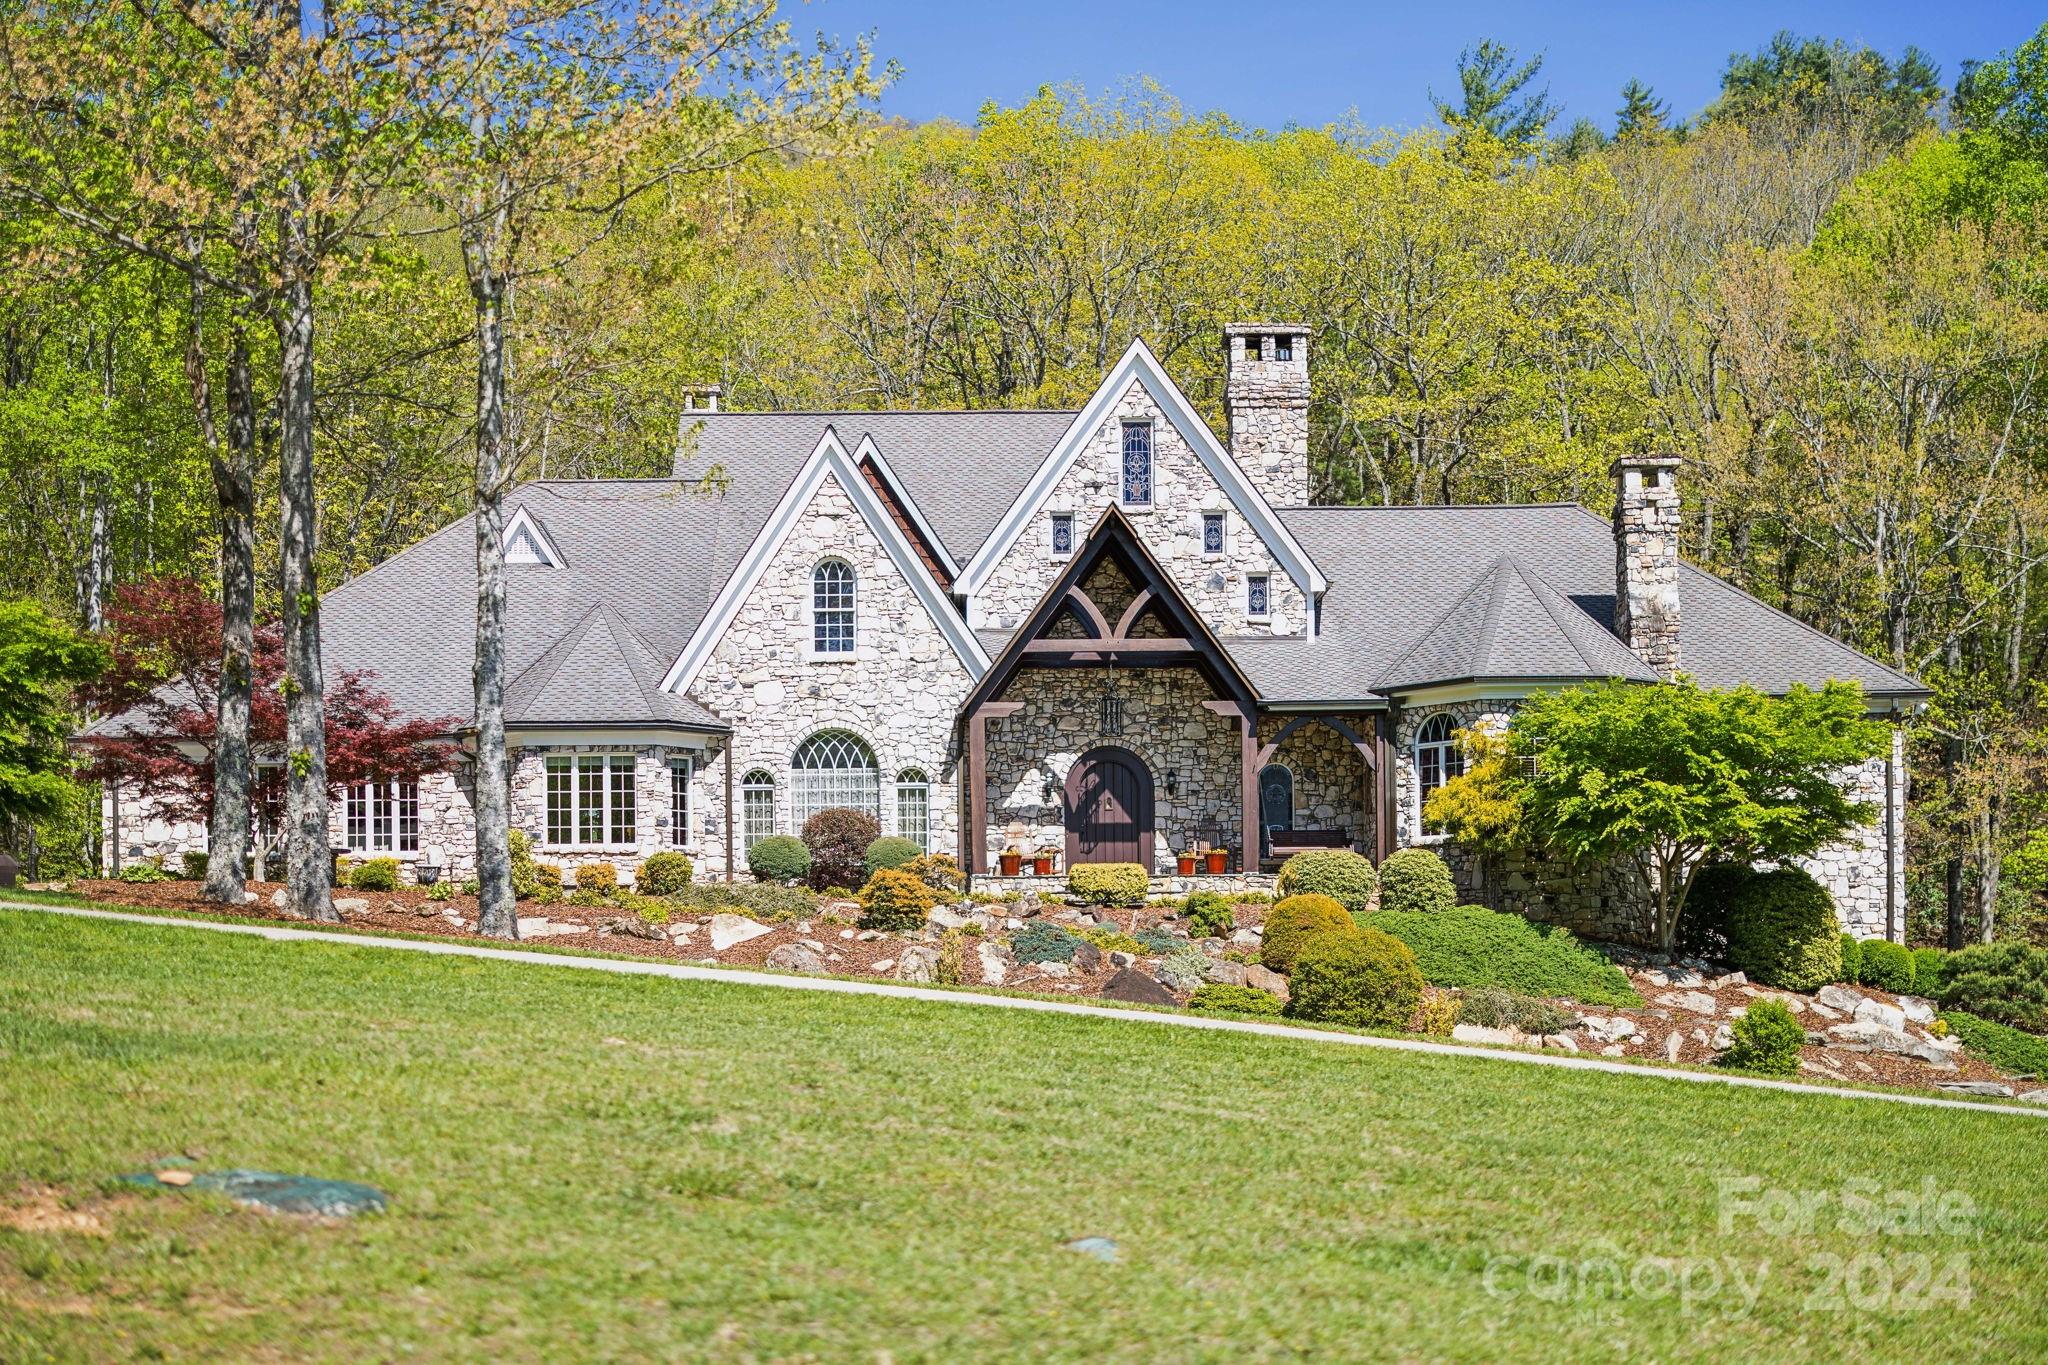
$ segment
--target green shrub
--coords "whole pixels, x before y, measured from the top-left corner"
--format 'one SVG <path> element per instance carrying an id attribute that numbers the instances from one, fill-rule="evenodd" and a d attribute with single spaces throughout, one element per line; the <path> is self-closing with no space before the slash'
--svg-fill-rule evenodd
<path id="1" fill-rule="evenodd" d="M 923 849 L 912 840 L 893 836 L 885 836 L 872 841 L 863 852 L 863 868 L 869 878 L 877 871 L 883 869 L 907 869 L 908 865 L 923 856 Z M 913 871 L 911 875 L 919 875 Z"/>
<path id="2" fill-rule="evenodd" d="M 904 869 L 919 877 L 928 886 L 944 895 L 955 895 L 965 888 L 965 877 L 956 860 L 947 854 L 923 854 L 904 865 Z"/>
<path id="3" fill-rule="evenodd" d="M 379 857 L 366 860 L 353 870 L 350 881 L 351 889 L 385 892 L 396 890 L 398 882 L 399 863 L 395 857 Z"/>
<path id="4" fill-rule="evenodd" d="M 1967 1050 L 1980 1059 L 2006 1072 L 2048 1076 L 2048 1040 L 1962 1011 L 1947 1011 L 1940 1015 L 1952 1034 L 1961 1040 Z"/>
<path id="5" fill-rule="evenodd" d="M 1439 913 L 1381 911 L 1369 917 L 1369 924 L 1402 940 L 1414 952 L 1425 977 L 1433 986 L 1467 988 L 1500 987 L 1533 995 L 1569 998 L 1590 1004 L 1631 1007 L 1643 1004 L 1621 969 L 1561 927 L 1535 924 L 1519 915 L 1468 905 Z"/>
<path id="6" fill-rule="evenodd" d="M 1144 866 L 1134 863 L 1079 864 L 1070 868 L 1068 874 L 1068 887 L 1071 894 L 1091 904 L 1109 906 L 1124 906 L 1142 904 L 1151 883 Z"/>
<path id="7" fill-rule="evenodd" d="M 1191 945 L 1183 945 L 1169 953 L 1161 960 L 1157 973 L 1158 979 L 1176 991 L 1187 992 L 1197 989 L 1207 980 L 1209 960 L 1201 950 Z"/>
<path id="8" fill-rule="evenodd" d="M 1371 927 L 1355 928 L 1351 932 L 1315 934 L 1302 946 L 1293 963 L 1288 1013 L 1298 1018 L 1363 1027 L 1403 1028 L 1415 1013 L 1424 983 L 1413 953 L 1398 940 Z"/>
<path id="9" fill-rule="evenodd" d="M 1932 998 L 1939 996 L 1946 973 L 1946 955 L 1940 949 L 1932 947 L 1913 949 L 1914 974 L 1913 979 L 1913 993 L 1920 996 Z"/>
<path id="10" fill-rule="evenodd" d="M 455 892 L 455 887 L 451 882 L 444 880 L 433 882 L 427 889 L 427 897 L 430 901 L 443 902 L 451 900 Z"/>
<path id="11" fill-rule="evenodd" d="M 1832 898 L 1810 875 L 1798 869 L 1780 869 L 1759 874 L 1742 887 L 1729 919 L 1729 963 L 1760 984 L 1788 990 L 1807 991 L 1837 980 L 1840 972 L 1840 926 Z"/>
<path id="12" fill-rule="evenodd" d="M 1169 953 L 1181 946 L 1184 940 L 1162 925 L 1136 930 L 1130 937 L 1143 951 L 1154 954 Z"/>
<path id="13" fill-rule="evenodd" d="M 880 868 L 868 880 L 857 895 L 861 906 L 860 924 L 864 928 L 889 931 L 921 928 L 937 901 L 937 894 L 916 876 L 900 868 Z"/>
<path id="14" fill-rule="evenodd" d="M 1837 973 L 1837 980 L 1852 985 L 1859 980 L 1862 962 L 1862 943 L 1851 934 L 1844 931 L 1839 937 L 1840 951 L 1840 967 Z"/>
<path id="15" fill-rule="evenodd" d="M 1196 937 L 1227 937 L 1235 927 L 1234 907 L 1229 899 L 1214 891 L 1197 891 L 1187 898 L 1183 910 L 1191 934 Z"/>
<path id="16" fill-rule="evenodd" d="M 818 902 L 817 896 L 806 888 L 773 882 L 745 883 L 695 882 L 668 899 L 679 908 L 712 913 L 727 912 L 740 914 L 765 922 L 780 922 L 802 918 L 815 912 Z"/>
<path id="17" fill-rule="evenodd" d="M 1561 1033 L 1570 1028 L 1577 1018 L 1575 1014 L 1549 1002 L 1498 987 L 1483 987 L 1465 996 L 1458 1015 L 1458 1021 L 1481 1027 L 1498 1029 L 1513 1028 L 1532 1035 Z"/>
<path id="18" fill-rule="evenodd" d="M 464 880 L 460 885 L 460 890 L 462 894 L 473 896 L 479 895 L 480 885 L 478 878 L 472 877 Z"/>
<path id="19" fill-rule="evenodd" d="M 532 898 L 537 904 L 550 905 L 562 900 L 564 876 L 563 868 L 557 864 L 536 861 L 532 864 L 530 882 L 533 887 Z"/>
<path id="20" fill-rule="evenodd" d="M 1412 847 L 1398 850 L 1383 861 L 1378 870 L 1381 909 L 1416 912 L 1443 912 L 1457 905 L 1457 890 L 1448 867 L 1437 853 L 1427 848 Z"/>
<path id="21" fill-rule="evenodd" d="M 1909 993 L 1913 987 L 1913 961 L 1911 951 L 1902 945 L 1883 940 L 1870 940 L 1860 945 L 1860 961 L 1857 979 L 1862 984 L 1898 994 Z"/>
<path id="22" fill-rule="evenodd" d="M 692 860 L 685 854 L 675 851 L 661 851 L 650 856 L 638 866 L 635 878 L 636 889 L 645 894 L 656 896 L 674 895 L 690 884 L 694 871 Z"/>
<path id="23" fill-rule="evenodd" d="M 1282 900 L 1301 894 L 1313 894 L 1330 898 L 1355 914 L 1366 910 L 1378 885 L 1378 879 L 1369 860 L 1351 850 L 1307 850 L 1287 858 L 1278 876 L 1276 890 Z"/>
<path id="24" fill-rule="evenodd" d="M 1948 955 L 1940 1003 L 1944 1009 L 1958 1010 L 2035 1034 L 2048 1033 L 2048 952 L 2015 942 L 1971 946 Z"/>
<path id="25" fill-rule="evenodd" d="M 171 879 L 155 861 L 144 860 L 127 863 L 119 874 L 119 881 L 130 884 L 149 884 L 160 883 Z"/>
<path id="26" fill-rule="evenodd" d="M 516 899 L 533 899 L 539 892 L 537 865 L 533 855 L 531 838 L 524 830 L 515 828 L 509 831 L 508 848 L 509 870 L 512 891 Z"/>
<path id="27" fill-rule="evenodd" d="M 763 882 L 788 884 L 807 880 L 812 868 L 812 854 L 801 840 L 789 835 L 771 835 L 758 840 L 746 854 L 749 871 Z"/>
<path id="28" fill-rule="evenodd" d="M 1164 949 L 1152 948 L 1138 938 L 1110 927 L 1098 926 L 1077 926 L 1070 931 L 1103 952 L 1122 951 L 1136 955 L 1151 951 L 1170 951 L 1178 945 L 1178 939 Z"/>
<path id="29" fill-rule="evenodd" d="M 1787 1076 L 1797 1073 L 1800 1051 L 1806 1040 L 1804 1028 L 1786 1004 L 1776 998 L 1754 1001 L 1732 1026 L 1733 1043 L 1720 1059 L 1720 1064 L 1732 1068 L 1774 1076 Z"/>
<path id="30" fill-rule="evenodd" d="M 610 903 L 652 924 L 668 924 L 671 914 L 671 903 L 663 898 L 644 894 L 634 890 L 626 889 L 617 891 L 612 895 Z"/>
<path id="31" fill-rule="evenodd" d="M 1734 902 L 1744 886 L 1757 875 L 1755 869 L 1745 863 L 1711 863 L 1698 869 L 1689 890 L 1678 928 L 1677 947 L 1685 955 L 1719 961 L 1725 957 L 1727 950 L 1727 924 Z"/>
<path id="32" fill-rule="evenodd" d="M 609 907 L 612 903 L 612 894 L 592 888 L 580 887 L 568 893 L 565 899 L 569 905 L 587 908 Z"/>
<path id="33" fill-rule="evenodd" d="M 182 877 L 187 880 L 202 881 L 207 877 L 209 858 L 207 852 L 196 850 L 186 850 L 181 855 Z"/>
<path id="34" fill-rule="evenodd" d="M 1071 963 L 1083 940 L 1060 926 L 1042 921 L 1033 921 L 1011 938 L 1012 954 L 1019 963 L 1038 964 L 1049 962 Z"/>
<path id="35" fill-rule="evenodd" d="M 618 889 L 618 877 L 616 867 L 609 862 L 596 862 L 578 866 L 575 870 L 576 889 L 580 891 L 594 891 L 604 895 L 609 895 Z"/>
<path id="36" fill-rule="evenodd" d="M 1272 993 L 1249 986 L 1209 983 L 1198 987 L 1186 1004 L 1190 1010 L 1278 1017 L 1283 1011 L 1283 1002 Z"/>
<path id="37" fill-rule="evenodd" d="M 1312 938 L 1324 935 L 1346 936 L 1357 932 L 1357 923 L 1343 904 L 1328 896 L 1306 892 L 1281 901 L 1269 913 L 1265 924 L 1260 957 L 1262 966 L 1284 974 L 1291 971 L 1303 946 Z"/>
<path id="38" fill-rule="evenodd" d="M 1413 1026 L 1421 1033 L 1438 1036 L 1449 1036 L 1461 1018 L 1462 1002 L 1458 996 L 1447 992 L 1426 993 L 1422 1000 Z"/>
<path id="39" fill-rule="evenodd" d="M 806 820 L 801 831 L 802 841 L 811 856 L 809 876 L 813 888 L 848 887 L 862 883 L 866 877 L 863 862 L 866 850 L 880 835 L 879 820 L 869 812 L 847 807 L 834 807 L 818 811 Z"/>

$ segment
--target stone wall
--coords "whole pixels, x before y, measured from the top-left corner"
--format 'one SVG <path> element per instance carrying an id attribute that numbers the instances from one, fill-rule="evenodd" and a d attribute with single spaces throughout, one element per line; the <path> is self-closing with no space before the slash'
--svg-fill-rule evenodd
<path id="1" fill-rule="evenodd" d="M 1369 835 L 1369 811 L 1365 804 L 1365 763 L 1349 740 L 1327 725 L 1311 721 L 1286 737 L 1271 760 L 1288 768 L 1292 774 L 1294 794 L 1293 828 L 1308 830 L 1344 829 L 1355 843 Z M 1260 744 L 1270 743 L 1291 718 L 1282 714 L 1263 717 L 1260 724 Z M 1354 728 L 1370 739 L 1370 721 L 1355 717 Z"/>
<path id="2" fill-rule="evenodd" d="M 799 743 L 822 729 L 848 730 L 873 751 L 879 769 L 883 831 L 895 831 L 894 782 L 899 771 L 919 768 L 930 780 L 931 847 L 950 852 L 958 847 L 960 775 L 955 717 L 972 686 L 971 677 L 876 535 L 834 477 L 828 475 L 692 685 L 688 694 L 733 725 L 736 818 L 739 781 L 756 768 L 775 778 L 775 830 L 791 835 L 790 762 Z M 811 573 L 817 561 L 828 556 L 844 560 L 856 571 L 856 648 L 850 656 L 813 656 L 810 651 Z M 708 809 L 723 809 L 723 771 L 700 772 L 699 788 Z M 701 868 L 714 875 L 724 874 L 723 837 L 704 841 Z M 744 871 L 744 853 L 737 838 L 733 850 Z"/>
<path id="3" fill-rule="evenodd" d="M 1676 484 L 1677 458 L 1648 456 L 1617 460 L 1611 469 L 1618 485 L 1613 520 L 1617 554 L 1616 632 L 1635 654 L 1667 679 L 1681 668 L 1679 568 L 1680 499 Z"/>
<path id="4" fill-rule="evenodd" d="M 1203 708 L 1213 695 L 1206 681 L 1192 669 L 1125 669 L 1115 674 L 1125 720 L 1118 734 L 1102 732 L 1101 701 L 1108 676 L 1104 671 L 1024 668 L 1013 678 L 1002 699 L 1025 703 L 1014 715 L 987 720 L 987 866 L 1012 839 L 1023 848 L 1050 847 L 1065 855 L 1063 796 L 1066 779 L 1080 755 L 1105 744 L 1129 749 L 1147 764 L 1153 779 L 1155 822 L 1153 869 L 1171 869 L 1174 854 L 1206 838 L 1232 849 L 1234 867 L 1242 828 L 1242 746 L 1239 720 Z M 1170 770 L 1177 777 L 1177 794 L 1167 794 L 1164 777 Z M 1056 800 L 1044 802 L 1044 785 L 1050 775 Z"/>
<path id="5" fill-rule="evenodd" d="M 1306 625 L 1305 592 L 1281 568 L 1271 552 L 1230 501 L 1192 448 L 1135 379 L 1040 508 L 969 605 L 969 621 L 977 627 L 1015 628 L 1039 602 L 1067 561 L 1051 553 L 1050 518 L 1054 512 L 1073 513 L 1077 546 L 1120 493 L 1122 422 L 1145 419 L 1153 423 L 1154 490 L 1152 507 L 1124 509 L 1137 534 L 1189 602 L 1218 636 L 1301 634 Z M 1270 620 L 1253 620 L 1246 613 L 1246 575 L 1270 573 Z M 1225 516 L 1225 554 L 1213 557 L 1202 554 L 1201 516 L 1207 510 Z"/>
<path id="6" fill-rule="evenodd" d="M 1232 456 L 1268 500 L 1276 506 L 1305 505 L 1308 501 L 1308 460 L 1310 383 L 1307 362 L 1308 328 L 1297 324 L 1241 324 L 1226 328 L 1227 368 L 1225 398 L 1228 421 L 1228 447 Z M 1291 358 L 1278 360 L 1276 340 L 1284 335 L 1290 342 Z"/>

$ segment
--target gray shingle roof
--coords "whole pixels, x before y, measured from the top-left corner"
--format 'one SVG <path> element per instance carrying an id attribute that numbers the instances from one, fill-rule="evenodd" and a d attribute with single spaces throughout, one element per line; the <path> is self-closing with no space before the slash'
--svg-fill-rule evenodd
<path id="1" fill-rule="evenodd" d="M 1382 690 L 1413 688 L 1435 683 L 1504 678 L 1620 678 L 1654 682 L 1658 676 L 1613 633 L 1511 555 L 1500 555 L 1404 656 L 1376 681 Z"/>

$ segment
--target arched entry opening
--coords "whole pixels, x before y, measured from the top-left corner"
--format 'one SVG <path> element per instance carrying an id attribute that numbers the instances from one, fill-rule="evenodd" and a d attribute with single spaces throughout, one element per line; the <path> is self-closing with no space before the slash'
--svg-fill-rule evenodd
<path id="1" fill-rule="evenodd" d="M 1262 842 L 1262 855 L 1269 851 L 1273 831 L 1291 831 L 1294 825 L 1294 777 L 1290 767 L 1280 763 L 1267 763 L 1259 773 L 1259 794 Z"/>
<path id="2" fill-rule="evenodd" d="M 1152 777 L 1146 765 L 1136 754 L 1120 747 L 1106 746 L 1087 751 L 1076 761 L 1066 780 L 1066 865 L 1119 862 L 1137 863 L 1150 871 L 1153 864 L 1154 818 Z"/>

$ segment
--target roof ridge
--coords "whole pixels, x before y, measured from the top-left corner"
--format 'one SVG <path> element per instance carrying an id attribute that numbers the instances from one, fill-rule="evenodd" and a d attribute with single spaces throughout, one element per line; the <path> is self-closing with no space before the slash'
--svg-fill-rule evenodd
<path id="1" fill-rule="evenodd" d="M 1570 624 L 1560 616 L 1552 598 L 1561 598 L 1562 594 L 1539 573 L 1523 563 L 1519 557 L 1511 553 L 1503 556 L 1523 581 L 1572 651 L 1591 674 L 1597 675 L 1597 670 L 1603 666 L 1587 654 Z M 1566 604 L 1589 624 L 1598 625 L 1589 614 L 1567 599 Z"/>
<path id="2" fill-rule="evenodd" d="M 590 622 L 604 610 L 604 602 L 593 602 L 573 624 L 559 635 L 520 673 L 506 682 L 506 692 L 508 699 L 513 689 L 525 684 L 529 677 L 535 679 L 529 690 L 534 697 L 544 692 L 574 648 L 588 632 Z M 536 672 L 544 667 L 546 672 Z"/>
<path id="3" fill-rule="evenodd" d="M 1494 566 L 1490 565 L 1483 570 L 1453 598 L 1448 606 L 1429 622 L 1409 648 L 1380 671 L 1375 686 L 1387 679 L 1398 677 L 1401 669 L 1427 645 L 1433 641 L 1441 627 L 1493 576 Z"/>
<path id="4" fill-rule="evenodd" d="M 713 420 L 725 417 L 787 417 L 792 418 L 861 415 L 873 415 L 898 417 L 941 416 L 991 416 L 1020 415 L 1071 416 L 1079 412 L 1080 408 L 884 408 L 878 409 L 837 408 L 833 409 L 761 410 L 727 409 L 715 412 L 699 411 L 688 414 L 691 420 Z"/>
<path id="5" fill-rule="evenodd" d="M 1491 665 L 1494 645 L 1509 585 L 1509 574 L 1503 572 L 1503 564 L 1519 578 L 1519 572 L 1511 554 L 1503 554 L 1496 557 L 1484 576 L 1491 581 L 1491 591 L 1485 614 L 1482 616 L 1469 662 L 1474 671 L 1478 672 L 1482 664 Z"/>
<path id="6" fill-rule="evenodd" d="M 1584 509 L 1583 504 L 1570 500 L 1545 502 L 1481 503 L 1369 504 L 1317 503 L 1283 504 L 1275 505 L 1275 510 L 1283 512 L 1315 511 L 1450 511 Z"/>
<path id="7" fill-rule="evenodd" d="M 640 669 L 634 667 L 635 661 L 627 653 L 629 646 L 637 645 L 644 651 L 650 663 L 659 663 L 651 648 L 614 605 L 607 602 L 600 605 L 616 645 L 644 704 L 652 714 L 661 705 L 655 693 L 650 693 Z M 626 634 L 620 639 L 621 629 Z"/>

